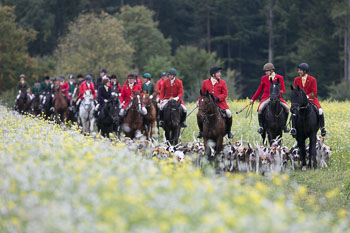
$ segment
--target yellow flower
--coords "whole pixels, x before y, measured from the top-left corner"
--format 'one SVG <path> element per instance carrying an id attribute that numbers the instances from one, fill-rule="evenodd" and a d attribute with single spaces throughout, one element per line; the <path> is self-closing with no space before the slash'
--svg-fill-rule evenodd
<path id="1" fill-rule="evenodd" d="M 330 199 L 334 198 L 339 194 L 339 190 L 338 188 L 334 188 L 334 189 L 327 192 L 326 191 L 325 197 L 326 195 L 326 198 Z"/>

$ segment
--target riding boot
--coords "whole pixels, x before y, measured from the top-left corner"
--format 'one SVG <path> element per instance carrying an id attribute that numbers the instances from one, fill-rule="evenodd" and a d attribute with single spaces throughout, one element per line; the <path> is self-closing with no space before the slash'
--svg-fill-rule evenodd
<path id="1" fill-rule="evenodd" d="M 288 125 L 287 127 L 288 117 L 289 113 L 287 112 L 285 112 L 286 118 L 286 125 L 284 127 L 284 132 L 287 133 L 289 132 Z"/>
<path id="2" fill-rule="evenodd" d="M 197 121 L 199 129 L 199 134 L 198 132 L 197 138 L 202 138 L 203 126 L 202 116 L 197 115 Z"/>
<path id="3" fill-rule="evenodd" d="M 296 122 L 295 115 L 296 114 L 291 113 L 292 128 L 291 128 L 290 132 L 291 136 L 295 138 L 297 133 L 295 126 L 295 120 Z"/>
<path id="4" fill-rule="evenodd" d="M 322 113 L 323 114 L 319 115 L 320 125 L 321 132 L 321 136 L 323 137 L 325 136 L 327 132 L 325 128 L 324 118 L 324 114 Z"/>
<path id="5" fill-rule="evenodd" d="M 159 123 L 159 127 L 163 127 L 164 126 L 163 115 L 163 110 L 160 110 L 159 112 L 159 116 L 160 120 Z"/>
<path id="6" fill-rule="evenodd" d="M 228 138 L 233 138 L 233 135 L 231 131 L 232 123 L 232 117 L 228 118 L 226 118 L 226 132 L 228 136 Z"/>
<path id="7" fill-rule="evenodd" d="M 258 114 L 258 116 L 259 128 L 257 132 L 260 134 L 264 133 L 263 132 L 263 121 L 264 117 L 263 119 L 263 114 Z"/>
<path id="8" fill-rule="evenodd" d="M 145 131 L 148 132 L 148 128 L 147 119 L 146 120 L 143 116 L 142 120 L 143 118 L 143 126 Z"/>
<path id="9" fill-rule="evenodd" d="M 186 128 L 187 126 L 187 124 L 185 122 L 187 114 L 186 112 L 182 112 L 181 115 L 180 123 L 182 128 Z"/>

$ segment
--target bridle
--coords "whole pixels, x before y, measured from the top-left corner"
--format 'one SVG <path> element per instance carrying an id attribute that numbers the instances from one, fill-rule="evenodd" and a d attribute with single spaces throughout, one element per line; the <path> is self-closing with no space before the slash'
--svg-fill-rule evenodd
<path id="1" fill-rule="evenodd" d="M 213 113 L 209 113 L 212 111 L 208 110 L 208 107 L 204 109 L 200 107 L 199 106 L 198 110 L 203 112 L 205 114 L 201 117 L 205 118 L 203 119 L 205 122 L 205 119 L 209 119 L 207 118 L 212 117 L 216 115 L 216 114 L 215 110 Z M 209 105 L 214 105 L 214 108 L 217 107 L 214 102 L 212 102 L 211 103 L 210 98 L 209 96 L 202 96 L 200 100 L 201 101 L 203 97 L 207 98 L 209 101 L 205 103 L 208 105 L 211 104 Z M 220 119 L 220 115 L 219 118 L 217 119 Z"/>

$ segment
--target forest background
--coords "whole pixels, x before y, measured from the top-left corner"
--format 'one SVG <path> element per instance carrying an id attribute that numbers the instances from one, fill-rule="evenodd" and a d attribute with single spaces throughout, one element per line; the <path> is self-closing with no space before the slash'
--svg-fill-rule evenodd
<path id="1" fill-rule="evenodd" d="M 185 101 L 193 101 L 197 98 L 202 81 L 209 77 L 208 70 L 213 64 L 224 67 L 223 78 L 228 83 L 229 97 L 233 99 L 251 97 L 257 88 L 263 74 L 262 67 L 266 62 L 274 63 L 277 73 L 285 77 L 287 94 L 283 97 L 288 99 L 289 88 L 297 74 L 297 65 L 302 62 L 310 64 L 310 74 L 318 79 L 318 95 L 322 100 L 326 98 L 340 100 L 350 99 L 350 0 L 311 0 L 306 2 L 301 0 L 134 0 L 0 0 L 0 91 L 2 96 L 6 95 L 14 89 L 21 73 L 25 73 L 31 85 L 36 79 L 43 80 L 44 76 L 54 77 L 60 75 L 92 73 L 97 79 L 100 68 L 106 68 L 109 75 L 116 74 L 120 82 L 124 82 L 126 76 L 130 71 L 150 72 L 154 81 L 160 79 L 160 73 L 174 66 L 178 71 L 178 77 L 183 80 Z"/>

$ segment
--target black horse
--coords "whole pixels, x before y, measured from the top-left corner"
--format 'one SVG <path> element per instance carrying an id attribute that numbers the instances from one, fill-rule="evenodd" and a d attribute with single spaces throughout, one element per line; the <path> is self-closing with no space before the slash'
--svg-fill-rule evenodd
<path id="1" fill-rule="evenodd" d="M 30 113 L 35 116 L 40 115 L 42 112 L 42 107 L 40 94 L 35 94 L 35 95 L 31 102 L 30 107 Z"/>
<path id="2" fill-rule="evenodd" d="M 181 115 L 183 111 L 182 106 L 181 108 L 181 103 L 173 99 L 172 99 L 165 105 L 163 111 L 164 123 L 163 128 L 165 132 L 165 136 L 168 141 L 173 145 L 174 145 L 178 144 L 178 140 L 180 135 L 181 125 Z"/>
<path id="3" fill-rule="evenodd" d="M 44 114 L 46 120 L 50 118 L 52 119 L 53 113 L 52 109 L 51 109 L 53 106 L 53 96 L 51 92 L 49 91 L 45 93 L 43 93 L 44 96 L 42 102 L 43 108 L 42 110 Z"/>
<path id="4" fill-rule="evenodd" d="M 270 100 L 264 110 L 263 115 L 263 134 L 262 132 L 263 143 L 265 142 L 266 134 L 267 134 L 270 145 L 272 144 L 274 139 L 281 138 L 283 129 L 286 124 L 288 118 L 288 114 L 285 110 L 281 104 L 279 96 L 280 96 L 280 83 L 278 78 L 277 82 L 269 81 L 271 82 L 270 91 Z"/>
<path id="5" fill-rule="evenodd" d="M 117 132 L 117 129 L 120 124 L 120 119 L 119 115 L 120 107 L 120 102 L 118 98 L 112 96 L 110 100 L 106 103 L 105 103 L 100 112 L 100 113 L 97 118 L 97 123 L 98 131 L 101 132 L 102 136 L 107 137 L 109 138 L 109 134 L 113 132 Z"/>
<path id="6" fill-rule="evenodd" d="M 18 99 L 16 100 L 15 105 L 15 110 L 19 111 L 18 112 L 23 114 L 24 113 L 28 112 L 30 108 L 31 100 L 28 94 L 27 95 L 27 91 L 25 88 L 20 90 L 20 95 Z"/>
<path id="7" fill-rule="evenodd" d="M 291 86 L 292 91 L 291 98 L 291 106 L 293 129 L 294 127 L 297 131 L 295 138 L 296 138 L 301 155 L 302 170 L 306 170 L 306 159 L 305 140 L 309 137 L 309 155 L 310 153 L 308 166 L 311 168 L 311 161 L 313 164 L 313 168 L 315 169 L 317 168 L 316 153 L 316 137 L 319 126 L 318 112 L 315 106 L 314 106 L 308 101 L 306 93 L 298 86 L 295 88 Z"/>

